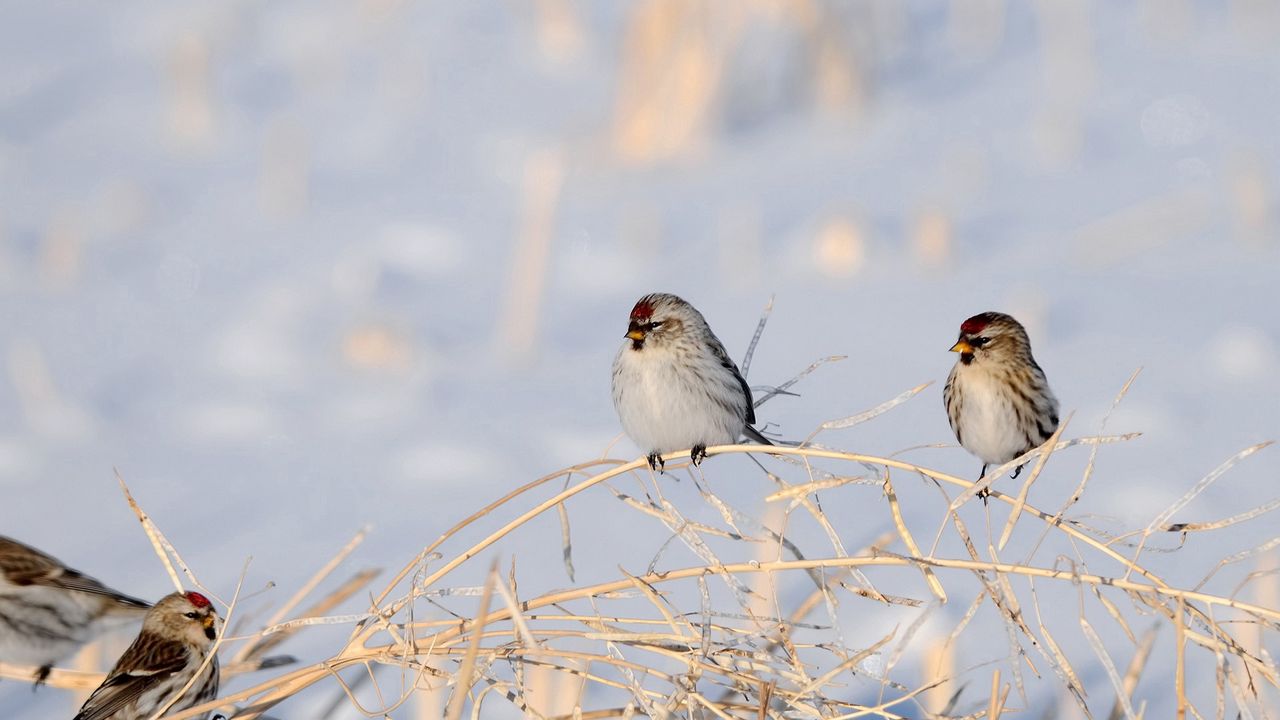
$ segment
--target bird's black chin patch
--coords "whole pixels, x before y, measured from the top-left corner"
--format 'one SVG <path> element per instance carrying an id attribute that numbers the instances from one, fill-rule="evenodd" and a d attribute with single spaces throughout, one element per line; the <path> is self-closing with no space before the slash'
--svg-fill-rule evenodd
<path id="1" fill-rule="evenodd" d="M 632 349 L 636 351 L 643 349 L 644 345 L 644 340 L 632 340 Z"/>
<path id="2" fill-rule="evenodd" d="M 216 633 L 213 627 L 211 626 L 204 629 L 204 633 L 206 637 L 210 640 L 216 640 Z"/>
<path id="3" fill-rule="evenodd" d="M 960 361 L 966 366 L 972 363 L 974 359 L 974 353 L 962 353 L 960 356 Z"/>

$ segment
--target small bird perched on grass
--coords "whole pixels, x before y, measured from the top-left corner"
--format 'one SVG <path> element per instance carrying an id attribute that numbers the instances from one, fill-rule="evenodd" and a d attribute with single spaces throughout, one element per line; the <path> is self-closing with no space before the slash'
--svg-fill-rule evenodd
<path id="1" fill-rule="evenodd" d="M 1023 326 L 1011 316 L 995 312 L 986 312 L 969 318 L 962 323 L 958 340 L 950 350 L 960 355 L 947 380 L 943 394 L 950 424 L 961 446 L 984 462 L 979 479 L 985 476 L 991 464 L 1003 464 L 1042 444 L 1052 436 L 1059 424 L 1058 403 L 1049 387 L 1045 374 L 1033 357 L 1028 336 Z M 1016 478 L 1023 468 L 1019 465 L 1012 476 Z"/>
<path id="2" fill-rule="evenodd" d="M 139 635 L 119 659 L 104 681 L 87 699 L 74 720 L 146 720 L 163 707 L 191 681 L 190 687 L 170 705 L 166 714 L 173 714 L 216 698 L 219 684 L 219 668 L 216 656 L 210 657 L 217 636 L 218 616 L 209 599 L 196 591 L 166 595 L 146 615 Z"/>
<path id="3" fill-rule="evenodd" d="M 53 665 L 69 656 L 83 644 L 91 640 L 115 619 L 141 618 L 150 606 L 147 602 L 118 592 L 33 547 L 0 535 L 0 661 L 37 666 L 36 683 L 41 683 L 48 675 Z"/>
<path id="4" fill-rule="evenodd" d="M 614 362 L 612 376 L 612 397 L 624 431 L 647 454 L 650 468 L 660 470 L 664 464 L 660 455 L 687 448 L 695 466 L 706 457 L 706 446 L 735 443 L 744 434 L 758 443 L 773 445 L 753 427 L 755 419 L 751 389 L 700 312 L 684 300 L 672 294 L 656 293 L 644 296 L 632 307 L 625 341 Z"/>

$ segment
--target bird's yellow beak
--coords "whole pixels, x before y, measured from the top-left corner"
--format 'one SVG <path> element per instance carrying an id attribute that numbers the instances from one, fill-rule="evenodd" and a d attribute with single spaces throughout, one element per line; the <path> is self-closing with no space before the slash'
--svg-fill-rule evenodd
<path id="1" fill-rule="evenodd" d="M 213 627 L 215 623 L 216 619 L 214 615 L 210 614 L 203 619 L 202 623 L 203 627 L 207 629 Z"/>
<path id="2" fill-rule="evenodd" d="M 645 339 L 645 334 L 642 330 L 635 328 L 630 330 L 626 333 L 625 337 L 635 341 L 640 341 Z"/>
<path id="3" fill-rule="evenodd" d="M 950 349 L 951 352 L 958 352 L 964 354 L 973 354 L 973 348 L 966 340 L 958 340 Z"/>

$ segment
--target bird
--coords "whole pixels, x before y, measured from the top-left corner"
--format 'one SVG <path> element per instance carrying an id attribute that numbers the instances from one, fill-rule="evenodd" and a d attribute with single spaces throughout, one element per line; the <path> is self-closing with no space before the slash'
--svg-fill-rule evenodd
<path id="1" fill-rule="evenodd" d="M 145 720 L 160 710 L 190 682 L 188 689 L 168 707 L 166 714 L 179 712 L 216 698 L 219 684 L 219 668 L 216 655 L 212 655 L 219 625 L 217 612 L 208 598 L 197 591 L 171 593 L 158 601 L 145 617 L 139 635 L 119 659 L 100 686 L 89 697 L 73 720 Z"/>
<path id="2" fill-rule="evenodd" d="M 961 325 L 958 340 L 949 350 L 960 354 L 944 386 L 944 401 L 950 425 L 960 445 L 984 462 L 978 479 L 985 477 L 990 464 L 1001 465 L 1044 443 L 1056 432 L 1059 424 L 1059 406 L 1043 371 L 1034 358 L 1025 328 L 1010 315 L 997 312 L 985 312 L 966 319 Z M 1011 477 L 1017 478 L 1023 468 L 1019 465 Z M 985 501 L 989 492 L 984 489 L 980 494 Z"/>
<path id="3" fill-rule="evenodd" d="M 642 296 L 631 309 L 625 340 L 616 357 L 612 369 L 612 399 L 625 433 L 646 453 L 650 469 L 660 470 L 665 466 L 661 455 L 687 448 L 695 467 L 706 457 L 706 446 L 736 443 L 743 434 L 760 444 L 773 445 L 754 426 L 755 416 L 751 389 L 698 309 L 674 294 L 655 293 Z"/>
<path id="4" fill-rule="evenodd" d="M 0 536 L 0 661 L 37 666 L 36 686 L 44 682 L 55 663 L 64 659 L 117 620 L 141 618 L 151 606 L 148 602 L 116 591 L 38 549 L 4 536 Z"/>

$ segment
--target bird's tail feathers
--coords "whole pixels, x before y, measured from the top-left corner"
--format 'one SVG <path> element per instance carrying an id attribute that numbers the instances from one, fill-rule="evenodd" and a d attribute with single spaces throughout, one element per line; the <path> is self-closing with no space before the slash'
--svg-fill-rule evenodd
<path id="1" fill-rule="evenodd" d="M 771 446 L 776 444 L 772 442 L 751 425 L 745 425 L 743 432 L 748 438 L 758 443 Z"/>

